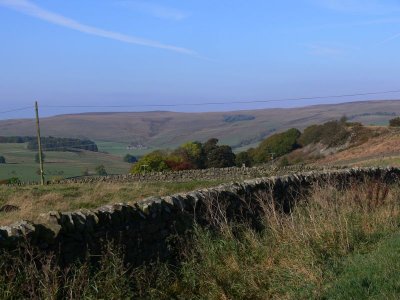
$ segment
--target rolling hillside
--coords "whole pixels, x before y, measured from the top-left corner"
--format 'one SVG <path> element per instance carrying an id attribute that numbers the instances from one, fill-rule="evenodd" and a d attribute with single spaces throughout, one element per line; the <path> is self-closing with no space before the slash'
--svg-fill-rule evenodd
<path id="1" fill-rule="evenodd" d="M 348 120 L 377 125 L 386 124 L 388 120 L 400 114 L 400 101 L 390 101 L 373 101 L 357 102 L 329 105 L 320 105 L 297 108 L 225 112 L 191 113 L 163 112 L 126 112 L 92 113 L 61 115 L 41 119 L 42 135 L 47 136 L 82 138 L 89 138 L 100 144 L 100 150 L 121 155 L 127 152 L 126 147 L 130 145 L 147 147 L 149 149 L 134 149 L 130 152 L 137 155 L 155 148 L 171 148 L 189 140 L 195 140 L 204 141 L 211 137 L 219 138 L 222 143 L 228 144 L 237 149 L 255 145 L 262 139 L 274 132 L 293 127 L 302 129 L 308 125 L 322 123 L 328 120 L 339 118 L 346 113 Z M 21 120 L 6 120 L 0 121 L 0 135 L 35 135 L 34 119 L 23 119 Z"/>
<path id="2" fill-rule="evenodd" d="M 85 170 L 90 174 L 95 174 L 96 165 L 104 165 L 107 172 L 111 174 L 124 174 L 129 172 L 131 165 L 122 161 L 121 157 L 99 152 L 86 151 L 85 150 L 72 152 L 51 151 L 45 152 L 45 175 L 46 180 L 50 180 L 58 178 L 78 176 L 82 175 Z M 0 165 L 0 180 L 13 177 L 17 177 L 24 182 L 31 181 L 38 181 L 39 177 L 37 173 L 39 166 L 35 161 L 35 156 L 36 152 L 27 149 L 25 144 L 0 144 L 0 154 L 5 156 L 7 163 Z"/>

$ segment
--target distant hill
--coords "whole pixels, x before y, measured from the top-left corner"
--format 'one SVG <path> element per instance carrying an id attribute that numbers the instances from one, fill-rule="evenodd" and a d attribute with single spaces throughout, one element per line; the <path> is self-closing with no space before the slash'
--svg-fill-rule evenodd
<path id="1" fill-rule="evenodd" d="M 222 142 L 236 148 L 245 148 L 251 145 L 255 145 L 261 140 L 272 133 L 293 127 L 301 129 L 311 124 L 319 124 L 346 115 L 350 121 L 366 124 L 382 125 L 387 124 L 388 120 L 400 115 L 400 101 L 374 101 L 356 102 L 328 105 L 318 105 L 298 108 L 253 110 L 243 111 L 195 113 L 161 112 L 131 112 L 89 113 L 61 115 L 41 119 L 42 136 L 50 136 L 87 139 L 106 142 L 120 143 L 127 146 L 132 145 L 142 145 L 147 148 L 169 148 L 177 146 L 185 141 L 194 140 L 204 141 L 211 137 L 216 137 Z M 33 119 L 0 120 L 0 136 L 24 136 L 35 135 L 35 125 Z"/>

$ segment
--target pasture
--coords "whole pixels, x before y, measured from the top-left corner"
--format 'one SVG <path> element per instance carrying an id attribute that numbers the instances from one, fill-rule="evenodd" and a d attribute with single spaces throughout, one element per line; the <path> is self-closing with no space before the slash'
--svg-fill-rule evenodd
<path id="1" fill-rule="evenodd" d="M 48 151 L 44 152 L 45 156 L 45 176 L 46 180 L 50 180 L 62 177 L 66 177 L 81 176 L 86 170 L 91 174 L 95 174 L 95 168 L 99 165 L 104 165 L 108 174 L 124 174 L 129 172 L 130 164 L 123 162 L 122 157 L 106 153 L 85 151 L 65 152 Z M 38 181 L 39 177 L 37 173 L 39 166 L 35 161 L 36 152 L 26 149 L 26 144 L 0 144 L 0 154 L 6 158 L 6 164 L 0 165 L 0 179 L 5 179 L 13 177 L 17 177 L 23 181 Z"/>

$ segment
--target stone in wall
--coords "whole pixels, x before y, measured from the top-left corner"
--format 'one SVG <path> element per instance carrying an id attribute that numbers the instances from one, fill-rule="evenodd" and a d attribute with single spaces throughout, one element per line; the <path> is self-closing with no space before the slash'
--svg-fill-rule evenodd
<path id="1" fill-rule="evenodd" d="M 247 180 L 240 182 L 221 185 L 217 187 L 163 197 L 151 197 L 135 203 L 123 203 L 104 206 L 95 210 L 81 210 L 73 212 L 51 212 L 41 215 L 38 223 L 34 224 L 23 220 L 11 226 L 0 227 L 0 248 L 10 251 L 26 243 L 30 243 L 43 251 L 54 251 L 59 257 L 61 263 L 67 264 L 77 259 L 83 258 L 88 254 L 99 254 L 107 241 L 111 240 L 123 246 L 127 260 L 134 265 L 138 265 L 145 261 L 157 259 L 174 259 L 173 245 L 183 238 L 188 238 L 195 223 L 211 229 L 216 229 L 225 222 L 239 222 L 246 221 L 257 229 L 262 229 L 260 218 L 263 212 L 263 205 L 259 200 L 260 194 L 267 195 L 275 207 L 289 213 L 296 200 L 307 193 L 314 184 L 336 183 L 339 189 L 367 179 L 378 179 L 388 183 L 396 182 L 400 175 L 400 169 L 363 168 L 365 169 L 351 169 L 322 172 L 312 172 Z"/>

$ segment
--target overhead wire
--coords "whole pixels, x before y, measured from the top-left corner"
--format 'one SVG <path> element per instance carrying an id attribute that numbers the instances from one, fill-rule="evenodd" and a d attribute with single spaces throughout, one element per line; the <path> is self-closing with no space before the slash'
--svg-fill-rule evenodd
<path id="1" fill-rule="evenodd" d="M 4 111 L 0 111 L 0 114 L 4 114 L 12 112 L 21 111 L 29 109 L 33 109 L 35 107 L 31 106 L 27 106 L 29 107 L 24 107 L 10 110 Z"/>
<path id="2" fill-rule="evenodd" d="M 126 105 L 46 105 L 40 106 L 47 108 L 124 108 L 147 107 L 167 107 L 190 106 L 217 105 L 242 104 L 251 104 L 260 103 L 279 102 L 291 101 L 314 100 L 321 99 L 340 98 L 362 96 L 369 96 L 373 95 L 386 94 L 400 93 L 400 90 L 388 90 L 390 91 L 370 92 L 365 92 L 348 94 L 344 94 L 324 96 L 303 97 L 293 98 L 284 98 L 276 99 L 258 100 L 240 101 L 218 102 L 207 102 L 191 103 L 159 104 L 148 104 Z"/>

